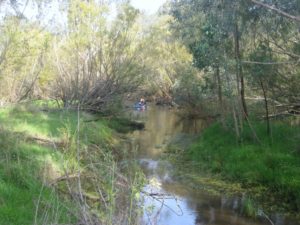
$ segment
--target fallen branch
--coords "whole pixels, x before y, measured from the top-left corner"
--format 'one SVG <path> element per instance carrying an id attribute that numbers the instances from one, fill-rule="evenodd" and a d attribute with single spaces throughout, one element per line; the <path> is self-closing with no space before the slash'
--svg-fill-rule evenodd
<path id="1" fill-rule="evenodd" d="M 97 196 L 92 194 L 81 192 L 80 194 L 78 193 L 72 193 L 75 195 L 82 196 L 86 199 L 93 201 L 100 201 L 103 199 L 99 196 Z"/>
<path id="2" fill-rule="evenodd" d="M 292 109 L 288 111 L 290 114 L 295 115 L 300 115 L 300 111 L 295 109 Z"/>
<path id="3" fill-rule="evenodd" d="M 34 141 L 38 143 L 39 144 L 43 144 L 49 146 L 53 146 L 56 150 L 58 145 L 60 147 L 64 145 L 64 144 L 65 143 L 56 141 L 49 139 L 48 139 L 37 137 L 30 136 L 26 138 L 28 139 L 26 140 L 33 141 Z"/>
<path id="4" fill-rule="evenodd" d="M 167 205 L 164 201 L 166 199 L 173 199 L 177 202 L 178 202 L 178 199 L 173 195 L 162 193 L 150 193 L 145 191 L 141 191 L 141 193 L 145 195 L 150 197 L 156 201 L 161 203 L 161 204 L 167 208 L 171 211 L 178 216 L 182 216 L 183 214 L 183 212 L 179 204 L 177 203 L 177 207 L 179 208 L 180 212 L 181 213 L 176 212 L 174 209 Z"/>
<path id="5" fill-rule="evenodd" d="M 62 181 L 64 181 L 72 179 L 78 178 L 78 174 L 73 174 L 69 175 L 65 175 L 57 178 L 49 184 L 51 185 L 50 186 L 54 185 Z"/>
<path id="6" fill-rule="evenodd" d="M 262 215 L 269 221 L 271 225 L 274 225 L 273 221 L 269 218 L 269 216 L 262 211 Z"/>
<path id="7" fill-rule="evenodd" d="M 300 111 L 297 111 L 297 113 L 292 112 L 288 111 L 284 111 L 286 112 L 275 113 L 277 114 L 272 114 L 267 117 L 271 118 L 284 117 L 291 116 L 296 116 L 300 115 Z M 263 116 L 263 119 L 266 119 L 266 116 Z"/>

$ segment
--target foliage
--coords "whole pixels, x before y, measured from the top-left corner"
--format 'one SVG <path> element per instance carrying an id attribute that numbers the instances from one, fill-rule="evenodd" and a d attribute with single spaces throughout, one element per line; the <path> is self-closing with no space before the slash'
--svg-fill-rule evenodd
<path id="1" fill-rule="evenodd" d="M 276 82 L 276 72 L 274 69 L 275 66 L 272 66 L 260 64 L 255 64 L 251 66 L 250 67 L 249 71 L 251 75 L 250 80 L 252 77 L 252 79 L 257 81 L 258 80 L 264 81 L 267 85 L 271 85 L 271 82 Z M 271 48 L 262 43 L 254 50 L 256 51 L 249 55 L 249 58 L 253 61 L 265 63 L 274 61 L 272 54 Z"/>
<path id="2" fill-rule="evenodd" d="M 19 19 L 15 17 L 7 17 L 2 23 L 0 30 L 1 34 L 0 43 L 0 68 L 1 90 L 0 95 L 3 101 L 10 102 L 14 102 L 40 95 L 41 93 L 38 83 L 39 78 L 44 66 L 44 59 L 45 53 L 48 49 L 49 38 L 50 38 L 48 33 L 40 29 L 36 24 L 32 23 L 25 24 Z"/>
<path id="3" fill-rule="evenodd" d="M 116 18 L 110 24 L 105 16 L 107 10 L 106 6 L 93 2 L 74 1 L 70 2 L 70 8 L 68 12 L 68 23 L 70 28 L 67 37 L 61 36 L 58 42 L 54 44 L 54 53 L 55 57 L 53 63 L 56 68 L 56 72 L 57 76 L 52 85 L 53 97 L 62 101 L 64 107 L 74 107 L 78 105 L 88 110 L 99 111 L 104 111 L 111 103 L 116 102 L 127 93 L 134 90 L 138 86 L 141 81 L 142 71 L 143 65 L 139 63 L 140 59 L 139 48 L 140 48 L 137 33 L 138 31 L 135 25 L 135 21 L 137 16 L 137 11 L 129 5 L 124 4 Z"/>
<path id="4" fill-rule="evenodd" d="M 282 201 L 289 202 L 292 210 L 298 211 L 300 206 L 299 204 L 300 196 L 299 190 L 300 186 L 299 161 L 299 137 L 300 131 L 298 126 L 289 126 L 282 122 L 274 123 L 272 129 L 273 139 L 271 140 L 266 134 L 262 122 L 255 122 L 253 126 L 262 144 L 254 143 L 251 128 L 245 125 L 242 137 L 243 142 L 239 145 L 235 142 L 234 132 L 223 129 L 220 123 L 215 124 L 208 128 L 196 142 L 185 154 L 187 158 L 197 163 L 202 169 L 210 171 L 214 173 L 219 173 L 224 177 L 231 180 L 238 181 L 247 186 L 265 185 L 269 190 L 280 196 Z"/>
<path id="5" fill-rule="evenodd" d="M 43 21 L 27 18 L 24 12 L 28 4 L 37 5 L 38 18 L 47 17 L 48 7 L 55 6 L 53 1 L 33 0 L 27 2 L 25 6 L 17 1 L 0 1 L 0 6 L 6 4 L 9 9 L 0 12 L 0 106 L 10 103 L 17 103 L 15 108 L 0 108 L 1 137 L 0 190 L 3 194 L 0 203 L 5 202 L 1 214 L 7 215 L 0 223 L 19 223 L 22 216 L 28 223 L 32 222 L 37 203 L 29 200 L 39 198 L 38 190 L 45 189 L 40 199 L 41 204 L 38 213 L 39 219 L 36 223 L 50 223 L 46 218 L 59 218 L 51 223 L 69 222 L 46 207 L 50 201 L 62 212 L 76 212 L 71 218 L 83 223 L 94 217 L 113 225 L 120 216 L 130 214 L 130 218 L 134 218 L 132 199 L 125 198 L 121 193 L 131 197 L 138 193 L 141 176 L 134 174 L 130 185 L 123 180 L 116 159 L 122 158 L 125 151 L 115 147 L 117 141 L 113 139 L 114 129 L 125 133 L 133 126 L 141 126 L 122 119 L 107 120 L 78 110 L 98 112 L 108 115 L 118 114 L 125 97 L 140 91 L 145 94 L 167 99 L 168 103 L 178 103 L 199 116 L 220 117 L 222 124 L 209 128 L 190 151 L 190 159 L 201 161 L 204 168 L 251 185 L 264 184 L 294 204 L 294 209 L 299 209 L 298 138 L 298 128 L 288 126 L 288 122 L 271 121 L 273 117 L 299 114 L 300 90 L 300 38 L 298 18 L 300 7 L 298 0 L 273 0 L 257 2 L 252 0 L 173 0 L 166 3 L 164 12 L 152 17 L 146 17 L 126 1 L 117 2 L 116 16 L 110 13 L 110 1 L 92 1 L 67 0 L 57 12 L 65 25 L 57 29 L 59 22 L 44 28 Z M 56 186 L 61 192 L 72 189 L 73 202 L 66 201 L 43 182 L 41 174 L 44 169 L 43 164 L 47 159 L 61 176 L 66 170 L 70 174 L 83 173 L 87 182 L 82 185 L 75 178 L 71 183 L 63 182 Z M 262 116 L 260 111 L 265 111 L 267 133 L 260 121 L 251 124 L 249 118 Z M 101 203 L 84 202 L 82 192 L 89 199 L 101 198 Z M 35 105 L 20 105 L 21 101 L 40 99 Z M 130 209 L 115 203 L 119 199 L 130 202 Z M 246 101 L 247 97 L 255 102 L 256 110 Z M 18 205 L 13 209 L 22 196 L 25 209 Z M 84 214 L 89 207 L 96 211 Z M 68 209 L 70 202 L 74 207 L 74 211 Z M 26 207 L 32 212 L 24 215 Z M 64 107 L 63 111 L 58 110 L 57 106 Z M 251 213 L 251 201 L 247 210 Z M 20 214 L 12 220 L 18 210 Z M 131 170 L 128 164 L 124 170 Z M 36 105 L 42 105 L 43 111 Z M 263 98 L 264 104 L 258 102 Z"/>
<path id="6" fill-rule="evenodd" d="M 222 115 L 222 121 L 228 114 L 235 118 L 236 136 L 240 135 L 243 126 L 241 119 L 248 115 L 245 97 L 264 96 L 266 115 L 281 113 L 288 109 L 282 108 L 270 107 L 270 99 L 278 105 L 299 105 L 298 85 L 294 83 L 299 77 L 299 66 L 296 62 L 300 59 L 297 48 L 299 41 L 298 27 L 294 21 L 254 3 L 254 1 L 219 1 L 197 0 L 180 0 L 171 2 L 168 11 L 174 18 L 171 24 L 174 34 L 183 41 L 193 55 L 193 64 L 202 71 L 204 79 L 201 89 L 208 87 L 208 90 L 199 92 L 200 102 L 208 96 L 213 99 L 218 98 L 219 111 Z M 294 14 L 299 10 L 299 4 L 294 1 L 289 2 L 283 1 L 271 1 L 279 8 Z M 252 116 L 256 112 L 249 112 Z"/>
<path id="7" fill-rule="evenodd" d="M 185 76 L 185 71 L 189 69 L 192 70 L 191 65 L 192 57 L 181 43 L 173 37 L 170 28 L 170 24 L 173 18 L 167 15 L 163 15 L 154 19 L 154 22 L 144 28 L 143 32 L 145 33 L 143 39 L 143 49 L 142 49 L 145 65 L 146 72 L 145 77 L 146 81 L 144 85 L 146 89 L 152 89 L 156 95 L 171 99 L 172 97 L 172 92 L 176 82 Z"/>

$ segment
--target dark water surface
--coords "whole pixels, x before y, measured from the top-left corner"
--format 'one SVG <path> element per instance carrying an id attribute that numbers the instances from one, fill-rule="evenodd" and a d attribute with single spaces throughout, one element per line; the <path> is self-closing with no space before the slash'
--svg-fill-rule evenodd
<path id="1" fill-rule="evenodd" d="M 260 225 L 264 224 L 285 225 L 296 225 L 300 222 L 288 220 L 279 214 L 275 214 L 268 217 L 264 216 L 256 220 L 244 217 L 240 214 L 244 199 L 240 197 L 214 196 L 208 193 L 203 190 L 199 191 L 190 188 L 191 186 L 175 179 L 172 175 L 174 168 L 169 162 L 160 160 L 164 149 L 170 140 L 183 137 L 187 139 L 200 132 L 205 126 L 203 121 L 180 120 L 175 111 L 165 107 L 151 106 L 145 111 L 133 111 L 130 118 L 145 122 L 145 131 L 135 131 L 129 136 L 132 138 L 133 146 L 137 151 L 139 161 L 149 182 L 143 191 L 149 194 L 144 195 L 144 214 L 140 224 L 145 225 Z"/>

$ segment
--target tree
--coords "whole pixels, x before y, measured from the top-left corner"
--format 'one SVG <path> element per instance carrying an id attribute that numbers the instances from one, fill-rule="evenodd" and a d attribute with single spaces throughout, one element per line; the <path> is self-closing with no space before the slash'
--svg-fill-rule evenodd
<path id="1" fill-rule="evenodd" d="M 47 32 L 41 31 L 37 25 L 28 23 L 25 25 L 23 20 L 13 16 L 5 19 L 1 28 L 2 35 L 0 41 L 0 46 L 2 46 L 1 55 L 0 71 L 1 87 L 1 96 L 3 101 L 12 102 L 17 102 L 33 96 L 39 96 L 39 91 L 38 82 L 40 74 L 43 69 L 44 54 L 47 51 L 49 34 Z"/>
<path id="2" fill-rule="evenodd" d="M 137 10 L 126 4 L 122 6 L 116 19 L 109 25 L 105 15 L 107 11 L 106 5 L 99 4 L 93 1 L 87 2 L 73 0 L 70 4 L 68 19 L 69 27 L 68 36 L 62 38 L 56 45 L 54 53 L 57 57 L 55 62 L 58 76 L 54 83 L 54 97 L 63 102 L 64 107 L 79 107 L 94 111 L 103 111 L 118 99 L 128 92 L 134 90 L 141 82 L 143 66 L 140 62 L 139 45 L 137 31 L 134 22 L 138 14 Z"/>
<path id="3" fill-rule="evenodd" d="M 223 97 L 223 79 L 235 69 L 236 77 L 236 87 L 231 87 L 232 91 L 236 88 L 237 92 L 235 95 L 240 96 L 240 105 L 244 116 L 247 116 L 247 109 L 245 99 L 245 86 L 241 63 L 242 57 L 240 45 L 241 33 L 238 28 L 240 9 L 242 3 L 235 1 L 230 3 L 227 1 L 209 1 L 205 0 L 197 1 L 172 1 L 173 5 L 171 8 L 171 13 L 175 18 L 175 28 L 184 42 L 189 48 L 194 58 L 194 65 L 202 70 L 214 70 L 214 77 L 215 83 L 214 88 L 219 100 L 219 105 L 220 111 L 224 118 L 226 108 Z M 232 67 L 232 60 L 235 60 L 236 66 Z M 231 40 L 235 40 L 233 45 Z M 232 57 L 231 61 L 227 59 Z M 210 73 L 206 73 L 209 77 Z M 224 77 L 222 80 L 222 72 Z"/>
<path id="4" fill-rule="evenodd" d="M 192 57 L 184 45 L 174 38 L 169 25 L 172 18 L 168 15 L 162 15 L 157 17 L 153 18 L 154 22 L 148 25 L 145 25 L 142 31 L 143 35 L 142 40 L 142 47 L 140 50 L 143 55 L 143 62 L 146 70 L 145 77 L 146 81 L 144 84 L 144 89 L 146 89 L 148 93 L 153 93 L 162 100 L 171 103 L 172 99 L 172 94 L 175 83 L 178 81 L 183 74 L 185 69 L 191 65 Z"/>
<path id="5" fill-rule="evenodd" d="M 249 96 L 262 94 L 265 101 L 265 109 L 268 119 L 270 112 L 267 99 L 271 97 L 282 105 L 295 106 L 291 110 L 295 112 L 295 108 L 299 99 L 296 89 L 299 88 L 295 81 L 299 80 L 299 68 L 298 63 L 300 59 L 299 49 L 299 27 L 296 19 L 300 9 L 299 1 L 295 0 L 250 1 L 246 0 L 236 1 L 223 0 L 218 1 L 200 0 L 175 0 L 170 3 L 169 12 L 174 18 L 172 25 L 177 35 L 189 49 L 193 56 L 194 65 L 205 74 L 207 85 L 213 78 L 211 70 L 215 69 L 216 85 L 211 87 L 218 90 L 219 105 L 226 101 L 231 103 L 232 113 L 236 125 L 237 137 L 242 131 L 243 119 L 249 122 L 248 116 L 249 112 L 246 102 L 246 92 Z M 259 54 L 262 50 L 259 43 L 264 43 L 268 48 L 269 59 Z M 256 76 L 259 69 L 262 76 Z"/>
<path id="6" fill-rule="evenodd" d="M 254 0 L 250 0 L 254 3 L 261 6 L 276 12 L 277 13 L 283 16 L 296 21 L 300 22 L 300 16 L 295 16 L 285 12 L 279 9 L 272 5 L 266 4 L 260 1 Z"/>
<path id="7" fill-rule="evenodd" d="M 268 96 L 268 91 L 276 81 L 276 74 L 277 66 L 275 65 L 271 65 L 263 64 L 263 62 L 274 62 L 275 60 L 273 56 L 272 55 L 271 48 L 264 43 L 260 43 L 253 53 L 250 54 L 250 60 L 258 62 L 262 62 L 259 64 L 253 64 L 249 66 L 249 71 L 251 75 L 250 78 L 260 86 L 263 94 L 265 105 L 265 116 L 267 123 L 267 134 L 269 135 L 271 134 L 270 125 L 269 113 Z"/>

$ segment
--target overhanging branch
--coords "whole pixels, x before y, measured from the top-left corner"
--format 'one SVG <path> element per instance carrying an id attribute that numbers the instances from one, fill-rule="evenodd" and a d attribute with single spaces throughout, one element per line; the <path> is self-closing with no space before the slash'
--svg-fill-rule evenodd
<path id="1" fill-rule="evenodd" d="M 256 0 L 251 0 L 252 3 L 253 1 L 253 3 L 264 7 L 273 11 L 274 11 L 279 14 L 290 19 L 300 22 L 300 16 L 297 16 L 291 15 L 279 9 L 274 7 L 274 6 L 266 4 Z"/>

